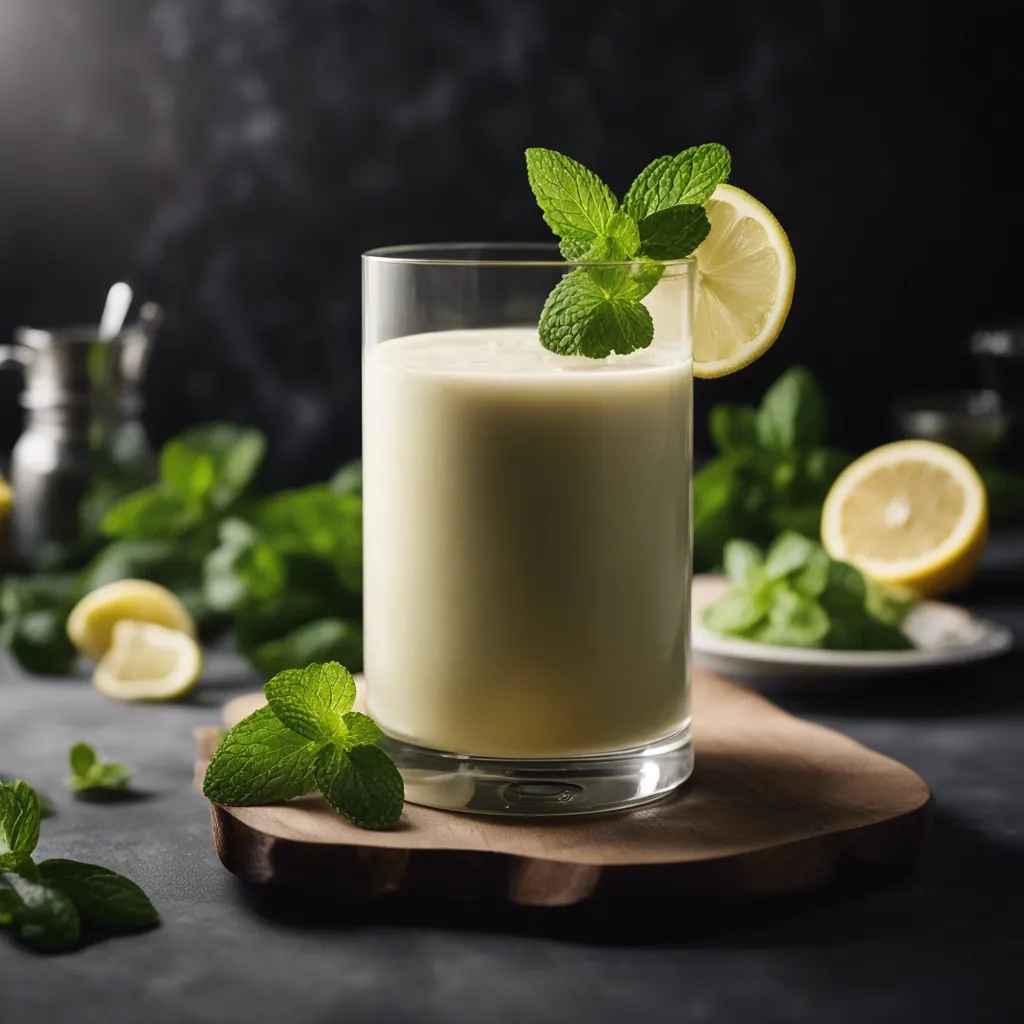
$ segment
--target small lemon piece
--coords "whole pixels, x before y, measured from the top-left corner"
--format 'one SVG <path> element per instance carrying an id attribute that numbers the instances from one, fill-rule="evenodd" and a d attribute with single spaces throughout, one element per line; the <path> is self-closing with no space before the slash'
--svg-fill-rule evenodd
<path id="1" fill-rule="evenodd" d="M 881 582 L 910 589 L 924 596 L 937 596 L 959 588 L 974 574 L 986 545 L 988 519 L 986 490 L 975 468 L 962 454 L 946 446 L 925 440 L 908 440 L 880 446 L 853 462 L 836 479 L 825 501 L 822 518 L 822 542 L 832 558 L 852 563 L 870 577 Z"/>
<path id="2" fill-rule="evenodd" d="M 152 623 L 124 619 L 114 624 L 112 645 L 96 666 L 93 677 L 94 686 L 107 697 L 127 701 L 165 701 L 180 698 L 193 690 L 202 672 L 203 662 L 201 649 L 193 637 L 185 632 Z"/>
<path id="3" fill-rule="evenodd" d="M 11 488 L 7 481 L 0 475 L 0 528 L 2 528 L 13 503 L 13 493 Z"/>
<path id="4" fill-rule="evenodd" d="M 68 636 L 77 649 L 95 661 L 99 660 L 111 646 L 114 626 L 122 620 L 129 619 L 139 622 L 150 622 L 172 629 L 182 631 L 192 637 L 196 635 L 195 623 L 181 601 L 168 589 L 149 580 L 127 579 L 108 584 L 91 592 L 81 599 L 72 611 L 67 622 Z"/>
<path id="5" fill-rule="evenodd" d="M 705 205 L 711 231 L 695 252 L 698 273 L 695 300 L 693 330 L 694 375 L 708 379 L 732 373 L 752 363 L 771 347 L 783 328 L 790 308 L 795 284 L 795 257 L 785 231 L 767 208 L 747 192 L 722 183 Z"/>

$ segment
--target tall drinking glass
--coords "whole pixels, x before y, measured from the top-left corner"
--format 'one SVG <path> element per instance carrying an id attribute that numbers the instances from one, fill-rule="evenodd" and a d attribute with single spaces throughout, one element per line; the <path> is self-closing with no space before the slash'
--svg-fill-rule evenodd
<path id="1" fill-rule="evenodd" d="M 693 761 L 690 727 L 690 650 L 693 262 L 666 263 L 656 288 L 643 300 L 654 320 L 654 342 L 647 348 L 599 359 L 554 354 L 540 344 L 537 325 L 547 294 L 569 270 L 552 245 L 469 244 L 406 246 L 374 250 L 363 256 L 364 336 L 363 376 L 365 673 L 369 710 L 386 734 L 383 745 L 399 766 L 412 802 L 481 813 L 574 814 L 628 807 L 663 796 L 689 777 Z M 585 270 L 637 274 L 638 264 L 588 264 Z"/>

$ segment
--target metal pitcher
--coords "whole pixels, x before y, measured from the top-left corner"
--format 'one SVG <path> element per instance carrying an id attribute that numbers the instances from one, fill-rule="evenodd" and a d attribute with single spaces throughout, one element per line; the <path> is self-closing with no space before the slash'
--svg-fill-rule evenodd
<path id="1" fill-rule="evenodd" d="M 22 369 L 25 384 L 20 401 L 26 412 L 25 428 L 12 451 L 10 473 L 14 501 L 10 520 L 15 559 L 33 569 L 51 569 L 71 564 L 89 552 L 89 496 L 134 489 L 154 477 L 155 461 L 140 421 L 142 406 L 141 388 L 151 344 L 162 314 L 156 304 L 146 303 L 137 321 L 109 340 L 99 340 L 96 326 L 52 329 L 21 327 L 14 332 L 15 345 L 0 347 L 0 363 L 14 363 Z"/>

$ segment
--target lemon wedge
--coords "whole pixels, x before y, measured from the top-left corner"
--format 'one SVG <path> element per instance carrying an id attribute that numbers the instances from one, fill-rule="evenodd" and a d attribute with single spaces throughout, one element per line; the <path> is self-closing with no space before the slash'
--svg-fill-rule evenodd
<path id="1" fill-rule="evenodd" d="M 112 645 L 96 666 L 93 677 L 94 686 L 107 697 L 127 701 L 163 701 L 177 699 L 189 693 L 195 686 L 202 672 L 203 660 L 200 647 L 189 633 L 151 623 L 125 619 L 116 623 L 113 628 Z"/>
<path id="2" fill-rule="evenodd" d="M 695 253 L 698 271 L 693 324 L 694 376 L 711 379 L 733 373 L 755 361 L 773 344 L 784 326 L 792 301 L 795 282 L 795 258 L 784 230 L 769 210 L 748 193 L 732 185 L 719 185 L 705 207 L 712 229 Z"/>
<path id="3" fill-rule="evenodd" d="M 10 486 L 4 477 L 0 474 L 0 523 L 11 508 L 13 500 L 13 493 Z"/>
<path id="4" fill-rule="evenodd" d="M 76 648 L 94 661 L 98 661 L 111 646 L 114 627 L 119 621 L 127 619 L 154 623 L 195 636 L 196 628 L 191 616 L 177 597 L 163 586 L 146 580 L 126 579 L 107 584 L 91 592 L 81 599 L 69 615 L 67 626 L 68 636 Z"/>
<path id="5" fill-rule="evenodd" d="M 834 559 L 850 562 L 877 581 L 910 589 L 924 596 L 935 596 L 955 590 L 969 579 L 979 563 L 987 538 L 987 495 L 981 479 L 968 459 L 949 447 L 929 441 L 908 440 L 882 446 L 857 459 L 840 474 L 825 500 L 822 518 L 822 543 Z"/>

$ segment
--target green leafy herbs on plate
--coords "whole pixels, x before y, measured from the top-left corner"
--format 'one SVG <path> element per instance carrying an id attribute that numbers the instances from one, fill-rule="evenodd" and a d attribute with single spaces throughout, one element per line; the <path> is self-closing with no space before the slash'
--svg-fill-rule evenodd
<path id="1" fill-rule="evenodd" d="M 0 784 L 0 927 L 11 931 L 23 943 L 42 952 L 64 952 L 78 947 L 89 932 L 102 933 L 134 930 L 158 924 L 158 913 L 139 885 L 108 868 L 68 859 L 54 859 L 36 863 L 33 857 L 39 838 L 42 811 L 38 795 L 24 780 Z"/>
<path id="2" fill-rule="evenodd" d="M 370 717 L 352 710 L 356 694 L 355 683 L 349 671 L 335 662 L 281 671 L 264 686 L 268 704 L 231 728 L 213 755 L 204 780 L 203 793 L 213 802 L 231 806 L 267 805 L 318 791 L 336 812 L 361 828 L 385 829 L 397 823 L 404 801 L 404 785 L 395 764 L 376 744 L 383 734 Z"/>
<path id="3" fill-rule="evenodd" d="M 784 646 L 846 650 L 907 650 L 913 646 L 899 626 L 914 602 L 867 580 L 855 567 L 831 559 L 821 545 L 794 531 L 783 532 L 765 551 L 747 540 L 735 539 L 726 544 L 723 558 L 731 589 L 703 610 L 703 626 L 715 633 Z"/>
<path id="4" fill-rule="evenodd" d="M 694 570 L 702 573 L 721 567 L 726 541 L 740 537 L 765 546 L 781 531 L 794 531 L 815 539 L 819 535 L 822 504 L 832 483 L 850 461 L 850 456 L 826 445 L 827 412 L 825 397 L 810 371 L 797 365 L 783 373 L 766 392 L 758 406 L 724 402 L 711 408 L 708 427 L 719 454 L 694 474 L 693 491 Z"/>
<path id="5" fill-rule="evenodd" d="M 658 284 L 663 272 L 662 262 L 688 257 L 711 231 L 704 205 L 719 184 L 727 179 L 731 168 L 730 154 L 723 145 L 712 143 L 688 148 L 677 155 L 659 157 L 640 172 L 620 204 L 610 188 L 592 171 L 561 153 L 540 147 L 525 150 L 528 179 L 546 223 L 560 239 L 559 249 L 565 260 L 586 264 L 567 273 L 548 296 L 538 324 L 541 344 L 559 354 L 602 358 L 614 353 L 624 354 L 652 344 L 654 327 L 651 316 L 641 300 Z"/>
<path id="6" fill-rule="evenodd" d="M 88 743 L 80 742 L 71 747 L 69 753 L 69 765 L 72 773 L 67 782 L 69 788 L 76 792 L 90 793 L 99 791 L 122 792 L 127 788 L 132 776 L 132 769 L 124 763 L 106 761 Z"/>

